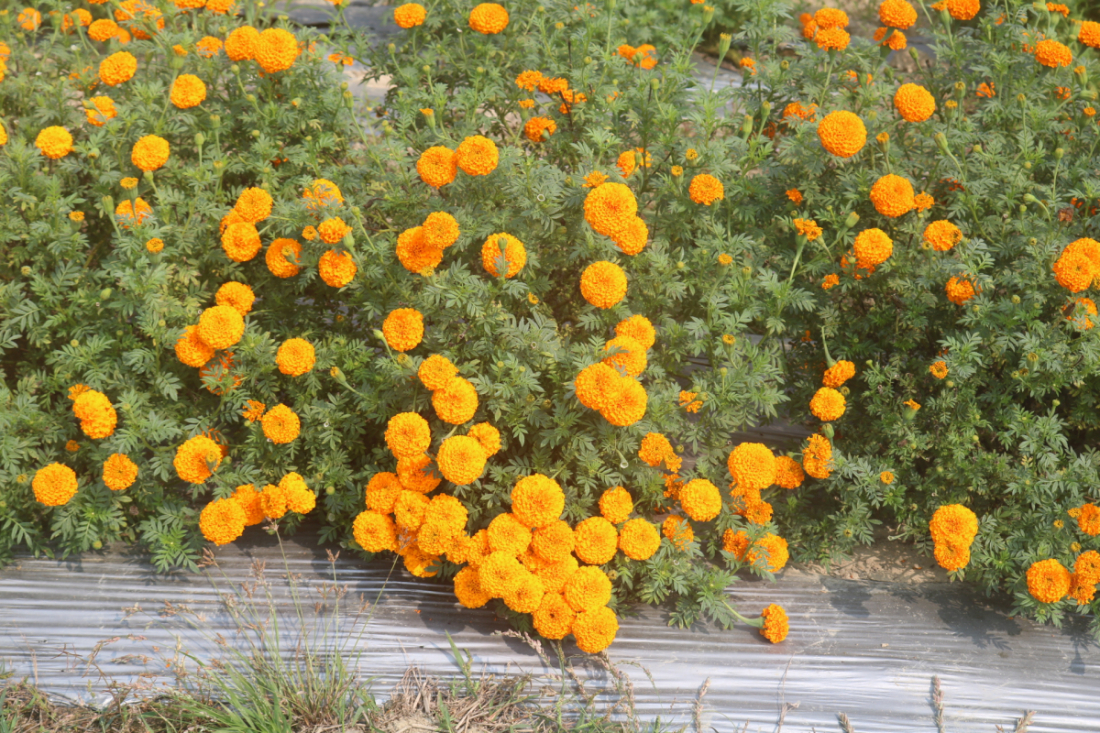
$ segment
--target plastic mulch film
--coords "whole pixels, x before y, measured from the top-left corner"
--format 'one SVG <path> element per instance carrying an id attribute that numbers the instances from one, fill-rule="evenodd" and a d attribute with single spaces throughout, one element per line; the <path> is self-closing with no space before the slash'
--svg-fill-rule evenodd
<path id="1" fill-rule="evenodd" d="M 801 574 L 775 583 L 753 580 L 736 583 L 729 592 L 740 611 L 751 618 L 773 601 L 785 607 L 790 617 L 790 635 L 784 643 L 773 646 L 750 627 L 725 630 L 703 624 L 688 630 L 667 627 L 666 609 L 641 607 L 635 617 L 624 617 L 609 656 L 633 681 L 640 716 L 690 723 L 693 703 L 709 679 L 703 703 L 705 725 L 719 731 L 774 731 L 784 708 L 783 731 L 837 730 L 837 714 L 844 712 L 858 733 L 935 731 L 930 687 L 933 674 L 941 678 L 950 732 L 1011 730 L 1024 709 L 1037 711 L 1029 731 L 1100 731 L 1100 653 L 1082 618 L 1072 617 L 1061 631 L 1009 616 L 1006 608 L 963 584 L 908 584 L 846 580 Z M 314 538 L 284 542 L 283 553 L 266 537 L 217 550 L 218 568 L 167 577 L 155 574 L 140 558 L 114 554 L 88 555 L 66 561 L 24 558 L 0 571 L 0 658 L 17 677 L 27 677 L 46 692 L 72 699 L 104 703 L 109 680 L 149 689 L 167 683 L 166 662 L 179 648 L 204 659 L 222 652 L 210 640 L 215 633 L 232 642 L 235 629 L 220 605 L 210 577 L 223 589 L 250 581 L 255 560 L 263 562 L 282 619 L 294 614 L 282 577 L 289 568 L 308 592 L 332 583 L 332 570 L 324 550 L 308 544 Z M 336 581 L 349 589 L 341 604 L 343 642 L 360 650 L 359 669 L 377 694 L 389 690 L 411 665 L 439 678 L 458 674 L 447 636 L 473 656 L 474 666 L 498 674 L 546 671 L 525 642 L 496 634 L 508 627 L 490 611 L 459 608 L 448 584 L 414 579 L 388 559 L 365 565 L 347 557 L 336 561 Z M 201 631 L 181 621 L 180 607 L 202 619 Z M 350 622 L 361 599 L 370 605 L 358 627 Z M 607 681 L 599 667 L 587 667 L 594 684 Z"/>

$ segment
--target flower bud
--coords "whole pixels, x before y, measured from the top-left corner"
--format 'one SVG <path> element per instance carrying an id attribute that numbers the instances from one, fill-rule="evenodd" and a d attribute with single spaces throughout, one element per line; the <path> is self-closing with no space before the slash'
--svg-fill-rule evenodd
<path id="1" fill-rule="evenodd" d="M 790 65 L 789 61 L 787 59 L 783 59 L 780 63 L 780 68 L 785 71 L 789 69 Z"/>
<path id="2" fill-rule="evenodd" d="M 656 91 L 660 88 L 660 81 L 658 77 L 654 77 L 650 79 L 650 85 L 653 90 Z"/>
<path id="3" fill-rule="evenodd" d="M 110 298 L 113 292 L 111 288 L 106 288 L 100 291 L 100 300 L 104 301 Z"/>
<path id="4" fill-rule="evenodd" d="M 860 219 L 859 215 L 853 211 L 848 216 L 845 221 L 846 228 L 850 229 L 855 227 L 858 223 Z"/>
<path id="5" fill-rule="evenodd" d="M 834 436 L 834 429 L 831 423 L 826 423 L 822 428 L 821 432 L 828 438 L 832 440 Z"/>
<path id="6" fill-rule="evenodd" d="M 975 154 L 980 154 L 983 152 L 983 148 L 981 144 L 979 143 L 975 143 L 972 149 Z"/>
<path id="7" fill-rule="evenodd" d="M 205 136 L 201 131 L 195 135 L 194 139 L 196 146 L 201 148 L 205 142 Z"/>
<path id="8" fill-rule="evenodd" d="M 762 102 L 761 109 L 765 117 L 769 115 L 772 109 L 772 104 L 766 100 Z"/>
<path id="9" fill-rule="evenodd" d="M 1064 156 L 1065 152 L 1063 148 L 1059 147 L 1054 150 L 1054 156 L 1056 160 L 1061 160 Z"/>
<path id="10" fill-rule="evenodd" d="M 741 131 L 743 137 L 747 137 L 751 132 L 753 128 L 753 118 L 745 114 Z"/>
<path id="11" fill-rule="evenodd" d="M 731 45 L 732 39 L 732 35 L 728 33 L 720 33 L 720 39 L 718 55 L 718 59 L 719 65 L 725 58 Z"/>
<path id="12" fill-rule="evenodd" d="M 934 139 L 938 147 L 945 153 L 949 152 L 948 142 L 946 136 L 943 132 L 937 132 L 934 137 Z"/>

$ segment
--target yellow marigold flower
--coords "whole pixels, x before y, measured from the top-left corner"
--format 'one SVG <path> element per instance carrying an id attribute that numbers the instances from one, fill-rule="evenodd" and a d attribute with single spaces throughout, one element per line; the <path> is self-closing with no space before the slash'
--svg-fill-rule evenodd
<path id="1" fill-rule="evenodd" d="M 872 187 L 870 197 L 877 211 L 885 216 L 893 218 L 899 217 L 912 210 L 915 205 L 915 197 L 913 187 L 907 179 L 893 174 L 888 174 L 879 178 Z"/>
<path id="2" fill-rule="evenodd" d="M 40 503 L 47 506 L 63 506 L 77 493 L 78 487 L 76 474 L 71 468 L 59 463 L 52 463 L 40 469 L 35 473 L 32 483 L 32 487 L 36 500 Z"/>
<path id="3" fill-rule="evenodd" d="M 299 514 L 307 514 L 316 507 L 316 496 L 308 487 L 302 476 L 295 472 L 290 472 L 280 480 L 279 486 L 287 497 L 287 505 L 289 510 Z"/>
<path id="4" fill-rule="evenodd" d="M 384 514 L 392 514 L 394 510 L 396 501 L 403 488 L 396 474 L 388 472 L 382 472 L 372 476 L 366 487 L 365 498 L 367 509 Z"/>
<path id="5" fill-rule="evenodd" d="M 286 515 L 288 508 L 286 495 L 284 491 L 279 485 L 267 484 L 261 492 L 261 504 L 265 517 L 269 519 L 279 519 Z"/>
<path id="6" fill-rule="evenodd" d="M 569 558 L 575 547 L 575 533 L 568 523 L 562 520 L 555 520 L 533 530 L 530 548 L 538 557 L 549 563 L 557 563 Z"/>
<path id="7" fill-rule="evenodd" d="M 867 133 L 861 118 L 849 111 L 834 111 L 825 116 L 818 126 L 817 132 L 820 142 L 827 152 L 838 157 L 847 158 L 851 157 L 860 151 L 865 145 Z"/>
<path id="8" fill-rule="evenodd" d="M 1087 503 L 1080 507 L 1075 518 L 1081 531 L 1090 536 L 1095 536 L 1100 533 L 1100 508 L 1091 503 Z"/>
<path id="9" fill-rule="evenodd" d="M 472 567 L 465 567 L 454 576 L 454 590 L 456 598 L 463 607 L 472 609 L 481 608 L 491 600 L 492 596 L 482 589 L 478 570 Z"/>
<path id="10" fill-rule="evenodd" d="M 626 521 L 633 510 L 633 501 L 629 492 L 620 485 L 604 491 L 599 500 L 600 514 L 612 524 L 620 524 Z"/>
<path id="11" fill-rule="evenodd" d="M 949 300 L 957 305 L 962 305 L 967 301 L 975 296 L 976 292 L 974 285 L 968 279 L 962 279 L 954 276 L 949 279 L 945 286 L 945 291 Z"/>
<path id="12" fill-rule="evenodd" d="M 948 220 L 939 220 L 931 223 L 925 228 L 922 239 L 937 251 L 948 251 L 961 241 L 962 233 L 960 229 Z"/>
<path id="13" fill-rule="evenodd" d="M 574 572 L 565 584 L 563 590 L 563 597 L 573 611 L 580 612 L 591 610 L 605 605 L 611 601 L 612 584 L 606 573 L 598 567 L 586 566 L 578 569 Z"/>
<path id="14" fill-rule="evenodd" d="M 850 44 L 850 35 L 844 30 L 840 28 L 820 28 L 813 38 L 814 41 L 820 50 L 844 50 Z"/>
<path id="15" fill-rule="evenodd" d="M 1028 589 L 1031 595 L 1037 600 L 1044 603 L 1054 603 L 1059 601 L 1069 593 L 1071 584 L 1070 572 L 1057 560 L 1053 558 L 1033 563 L 1029 568 L 1026 574 Z"/>
<path id="16" fill-rule="evenodd" d="M 241 507 L 245 515 L 245 527 L 257 525 L 261 523 L 265 517 L 262 500 L 262 492 L 256 489 L 252 483 L 237 486 L 231 498 Z"/>
<path id="17" fill-rule="evenodd" d="M 1064 67 L 1069 66 L 1072 62 L 1072 54 L 1069 48 L 1063 44 L 1057 41 L 1049 39 L 1039 40 L 1035 47 L 1035 57 L 1038 62 L 1043 65 L 1052 68 Z"/>
<path id="18" fill-rule="evenodd" d="M 815 394 L 810 403 L 811 412 L 822 421 L 828 422 L 838 419 L 844 414 L 846 406 L 844 396 L 838 391 L 829 387 L 822 387 Z"/>
<path id="19" fill-rule="evenodd" d="M 180 109 L 187 109 L 200 105 L 206 98 L 207 94 L 206 85 L 199 77 L 189 74 L 184 74 L 177 77 L 171 86 L 170 99 L 171 103 Z"/>
<path id="20" fill-rule="evenodd" d="M 225 545 L 239 538 L 244 533 L 246 516 L 244 510 L 239 503 L 230 499 L 217 499 L 207 504 L 200 515 L 199 525 L 204 538 L 218 546 Z"/>
<path id="21" fill-rule="evenodd" d="M 393 520 L 385 514 L 367 510 L 357 515 L 353 523 L 353 535 L 356 542 L 364 551 L 376 553 L 386 550 L 394 550 L 397 545 L 396 530 Z"/>
<path id="22" fill-rule="evenodd" d="M 137 186 L 139 182 L 137 178 L 133 177 L 125 177 L 120 180 L 120 186 L 125 190 L 131 190 Z"/>
<path id="23" fill-rule="evenodd" d="M 1100 23 L 1093 21 L 1082 21 L 1078 34 L 1077 40 L 1084 45 L 1092 48 L 1096 48 L 1100 49 Z"/>
<path id="24" fill-rule="evenodd" d="M 516 558 L 527 550 L 532 540 L 532 533 L 514 514 L 504 513 L 495 517 L 491 522 L 487 530 L 489 547 L 492 553 L 501 552 Z"/>
<path id="25" fill-rule="evenodd" d="M 880 21 L 886 26 L 903 30 L 908 29 L 917 22 L 917 14 L 915 8 L 905 0 L 885 0 L 879 5 L 878 13 Z"/>
<path id="26" fill-rule="evenodd" d="M 478 423 L 471 427 L 467 434 L 479 442 L 488 457 L 495 455 L 501 448 L 501 441 L 500 432 L 495 427 L 488 423 Z"/>
<path id="27" fill-rule="evenodd" d="M 406 490 L 427 494 L 436 488 L 442 481 L 442 477 L 434 472 L 431 468 L 431 457 L 425 453 L 416 456 L 399 458 L 397 466 L 397 473 L 402 487 Z"/>
<path id="28" fill-rule="evenodd" d="M 794 218 L 794 223 L 796 230 L 800 236 L 804 236 L 808 242 L 814 241 L 822 235 L 823 231 L 821 227 L 817 225 L 816 221 L 809 219 Z"/>
<path id="29" fill-rule="evenodd" d="M 286 70 L 292 67 L 299 53 L 298 41 L 293 34 L 282 28 L 269 28 L 260 33 L 256 40 L 253 53 L 253 57 L 259 64 L 265 73 L 272 74 Z"/>
<path id="30" fill-rule="evenodd" d="M 732 450 L 727 461 L 728 470 L 737 484 L 748 490 L 761 490 L 769 487 L 775 482 L 776 474 L 776 464 L 774 455 L 767 447 L 759 443 L 742 443 Z"/>
<path id="31" fill-rule="evenodd" d="M 386 444 L 398 459 L 416 457 L 426 452 L 431 444 L 431 433 L 430 428 L 426 420 L 416 413 L 408 412 L 395 415 L 389 420 L 385 434 Z"/>
<path id="32" fill-rule="evenodd" d="M 810 436 L 808 445 L 803 452 L 803 467 L 807 475 L 820 479 L 827 479 L 831 474 L 832 447 L 828 439 L 818 433 Z"/>
<path id="33" fill-rule="evenodd" d="M 858 268 L 871 269 L 883 263 L 892 255 L 893 243 L 889 236 L 882 229 L 872 228 L 860 232 L 856 237 L 853 247 L 858 263 Z"/>
<path id="34" fill-rule="evenodd" d="M 574 552 L 580 561 L 593 565 L 601 565 L 610 561 L 616 553 L 618 544 L 618 535 L 614 525 L 602 517 L 591 517 L 579 523 L 574 529 L 575 543 Z"/>
<path id="35" fill-rule="evenodd" d="M 530 528 L 539 528 L 547 526 L 558 520 L 564 510 L 565 504 L 564 492 L 558 482 L 542 474 L 537 473 L 519 479 L 511 492 L 512 516 L 523 525 Z"/>
<path id="36" fill-rule="evenodd" d="M 490 139 L 480 135 L 476 135 L 464 139 L 455 152 L 455 159 L 458 167 L 469 175 L 478 176 L 488 175 L 497 167 L 499 156 L 496 144 Z"/>
<path id="37" fill-rule="evenodd" d="M 423 181 L 428 185 L 434 188 L 439 188 L 452 182 L 457 174 L 457 157 L 454 151 L 442 146 L 434 146 L 425 150 L 420 156 L 416 165 L 418 173 Z"/>
<path id="38" fill-rule="evenodd" d="M 253 224 L 246 222 L 236 222 L 228 225 L 221 236 L 221 242 L 223 249 L 228 257 L 235 262 L 243 262 L 250 261 L 261 249 L 262 245 L 258 231 Z"/>
<path id="39" fill-rule="evenodd" d="M 570 554 L 566 554 L 561 561 L 549 562 L 534 571 L 543 583 L 548 593 L 560 594 L 564 589 L 565 585 L 579 567 L 577 559 Z"/>
<path id="40" fill-rule="evenodd" d="M 640 315 L 634 315 L 616 324 L 615 331 L 617 336 L 632 338 L 647 350 L 654 346 L 656 337 L 655 329 L 648 319 Z"/>
<path id="41" fill-rule="evenodd" d="M 424 7 L 417 3 L 405 3 L 394 9 L 394 20 L 397 25 L 403 29 L 409 29 L 423 24 L 426 18 L 426 11 Z"/>
<path id="42" fill-rule="evenodd" d="M 619 549 L 628 557 L 634 560 L 641 561 L 648 560 L 660 547 L 661 535 L 655 526 L 645 519 L 637 518 L 626 522 L 621 530 L 619 540 Z"/>
<path id="43" fill-rule="evenodd" d="M 468 436 L 456 435 L 445 439 L 439 449 L 437 460 L 438 467 L 444 478 L 457 485 L 467 485 L 480 478 L 484 470 L 487 457 L 485 451 L 477 440 Z"/>
<path id="44" fill-rule="evenodd" d="M 146 243 L 146 249 L 151 253 L 156 254 L 162 251 L 164 247 L 164 243 L 162 239 L 158 238 L 151 238 Z"/>
<path id="45" fill-rule="evenodd" d="M 175 345 L 175 352 L 179 360 L 186 365 L 197 368 L 203 367 L 213 356 L 215 350 L 201 339 L 197 325 L 187 326 Z"/>
<path id="46" fill-rule="evenodd" d="M 525 570 L 517 576 L 503 597 L 505 604 L 513 611 L 520 613 L 534 613 L 539 607 L 546 592 L 542 582 L 537 576 Z"/>
<path id="47" fill-rule="evenodd" d="M 56 126 L 51 126 L 40 131 L 35 140 L 35 145 L 45 157 L 56 160 L 65 157 L 73 150 L 73 137 L 64 127 Z"/>
<path id="48" fill-rule="evenodd" d="M 780 606 L 776 604 L 770 604 L 762 612 L 763 625 L 761 629 L 761 633 L 766 639 L 772 643 L 779 643 L 786 639 L 789 632 L 789 622 L 788 617 L 784 609 Z"/>
<path id="49" fill-rule="evenodd" d="M 494 598 L 502 598 L 519 579 L 525 570 L 518 560 L 510 551 L 493 551 L 482 561 L 478 570 L 479 582 L 482 590 Z"/>
<path id="50" fill-rule="evenodd" d="M 68 214 L 69 219 L 75 222 L 82 222 L 85 220 L 85 216 L 84 212 L 80 211 L 73 211 Z"/>
<path id="51" fill-rule="evenodd" d="M 939 507 L 934 514 L 929 524 L 930 531 L 933 541 L 937 543 L 944 543 L 953 542 L 960 545 L 969 546 L 976 536 L 979 528 L 977 517 L 972 511 L 962 505 L 954 504 Z"/>
<path id="52" fill-rule="evenodd" d="M 294 377 L 302 376 L 310 371 L 315 363 L 315 350 L 312 344 L 305 339 L 293 338 L 282 343 L 277 351 L 276 362 L 281 373 Z"/>
<path id="53" fill-rule="evenodd" d="M 438 557 L 423 552 L 417 547 L 413 546 L 408 548 L 404 556 L 404 565 L 407 571 L 416 577 L 433 577 L 438 574 L 438 569 L 432 569 L 438 563 Z"/>
<path id="54" fill-rule="evenodd" d="M 132 163 L 140 169 L 147 172 L 157 170 L 167 162 L 170 152 L 170 147 L 168 141 L 158 136 L 152 135 L 146 135 L 138 140 L 133 147 L 131 158 Z"/>
<path id="55" fill-rule="evenodd" d="M 477 392 L 472 383 L 461 377 L 455 377 L 443 388 L 434 392 L 432 396 L 432 404 L 440 420 L 454 425 L 461 425 L 473 419 L 479 404 Z"/>
<path id="56" fill-rule="evenodd" d="M 293 441 L 298 437 L 300 430 L 300 419 L 290 408 L 282 404 L 278 404 L 266 413 L 261 420 L 263 431 L 266 437 L 276 444 L 285 444 Z"/>
<path id="57" fill-rule="evenodd" d="M 692 519 L 699 521 L 708 521 L 718 516 L 722 505 L 721 494 L 715 485 L 705 479 L 694 479 L 683 485 L 680 490 L 680 503 L 685 513 Z"/>
<path id="58" fill-rule="evenodd" d="M 481 249 L 481 258 L 484 269 L 495 278 L 501 276 L 497 266 L 502 257 L 507 267 L 504 277 L 512 278 L 522 270 L 527 260 L 526 250 L 522 242 L 513 236 L 505 233 L 493 233 L 487 238 Z"/>
<path id="59" fill-rule="evenodd" d="M 626 294 L 627 280 L 625 273 L 618 265 L 605 261 L 601 261 L 589 265 L 584 271 L 581 278 L 580 287 L 582 295 L 589 304 L 602 309 L 608 309 L 620 302 Z M 621 185 L 619 184 L 604 184 L 608 185 Z"/>
<path id="60" fill-rule="evenodd" d="M 203 435 L 198 435 L 187 440 L 178 448 L 173 464 L 179 477 L 184 480 L 196 484 L 202 484 L 220 464 L 222 457 L 222 452 L 219 446 L 210 438 Z"/>
<path id="61" fill-rule="evenodd" d="M 556 132 L 557 126 L 553 120 L 545 117 L 534 117 L 526 121 L 524 128 L 524 134 L 531 142 L 540 143 L 547 139 Z"/>
<path id="62" fill-rule="evenodd" d="M 254 57 L 260 34 L 255 28 L 245 25 L 234 29 L 227 37 L 224 43 L 224 49 L 228 58 L 235 62 L 250 60 Z"/>
<path id="63" fill-rule="evenodd" d="M 563 639 L 571 632 L 576 615 L 563 598 L 555 592 L 546 592 L 538 608 L 533 614 L 533 623 L 536 631 L 546 639 L 557 640 Z"/>
<path id="64" fill-rule="evenodd" d="M 234 206 L 234 210 L 241 221 L 253 224 L 257 224 L 270 216 L 273 204 L 273 200 L 270 194 L 261 188 L 250 187 L 243 190 L 239 196 Z"/>
<path id="65" fill-rule="evenodd" d="M 716 178 L 708 174 L 700 174 L 694 176 L 689 186 L 689 195 L 694 203 L 710 206 L 715 201 L 724 199 L 724 185 Z"/>
<path id="66" fill-rule="evenodd" d="M 617 619 L 613 611 L 605 606 L 592 610 L 579 613 L 572 624 L 572 632 L 581 651 L 591 654 L 596 654 L 604 650 L 613 642 L 618 629 Z"/>
<path id="67" fill-rule="evenodd" d="M 198 336 L 209 346 L 215 349 L 225 349 L 238 343 L 243 335 L 245 327 L 242 315 L 236 308 L 226 305 L 217 305 L 202 311 L 198 326 Z"/>
<path id="68" fill-rule="evenodd" d="M 599 412 L 610 423 L 618 427 L 627 427 L 636 423 L 644 417 L 647 408 L 648 396 L 646 391 L 640 382 L 635 379 L 627 377 L 620 380 L 618 389 Z"/>
<path id="69" fill-rule="evenodd" d="M 196 47 L 199 54 L 206 58 L 210 58 L 216 55 L 221 51 L 223 44 L 220 39 L 210 36 L 205 36 L 196 43 Z"/>
<path id="70" fill-rule="evenodd" d="M 611 366 L 618 366 L 630 376 L 637 377 L 644 371 L 647 365 L 646 349 L 636 340 L 628 336 L 617 336 L 605 344 L 604 351 L 613 351 L 617 352 L 603 358 L 603 362 Z"/>
<path id="71" fill-rule="evenodd" d="M 103 463 L 102 475 L 104 483 L 113 491 L 127 490 L 135 481 L 138 474 L 138 467 L 126 454 L 114 453 Z"/>
<path id="72" fill-rule="evenodd" d="M 286 238 L 279 238 L 272 241 L 265 254 L 265 262 L 270 272 L 275 276 L 283 279 L 295 276 L 299 273 L 298 261 L 301 250 L 301 244 L 295 240 Z"/>
<path id="73" fill-rule="evenodd" d="M 108 437 L 113 433 L 117 424 L 117 414 L 112 405 L 109 398 L 101 392 L 94 390 L 87 390 L 76 397 L 73 404 L 74 415 L 81 420 L 80 426 L 83 432 L 92 439 L 100 439 Z"/>
<path id="74" fill-rule="evenodd" d="M 94 126 L 101 127 L 105 125 L 108 121 L 117 117 L 117 111 L 112 100 L 108 97 L 104 96 L 95 96 L 88 100 L 85 110 L 87 121 Z"/>
<path id="75" fill-rule="evenodd" d="M 902 118 L 909 122 L 922 122 L 930 118 L 936 107 L 934 98 L 928 90 L 922 86 L 911 83 L 901 85 L 895 94 L 893 101 L 895 107 Z"/>
<path id="76" fill-rule="evenodd" d="M 428 518 L 428 512 L 425 511 L 425 520 L 418 529 L 416 535 L 416 543 L 418 548 L 428 554 L 438 556 L 447 553 L 454 545 L 462 532 L 450 526 L 431 522 Z M 431 508 L 430 502 L 427 510 Z"/>
<path id="77" fill-rule="evenodd" d="M 498 34 L 506 28 L 509 22 L 509 14 L 503 6 L 495 3 L 482 3 L 473 8 L 469 16 L 469 28 L 486 35 Z"/>
<path id="78" fill-rule="evenodd" d="M 357 267 L 350 253 L 340 253 L 335 250 L 328 250 L 320 259 L 318 267 L 319 274 L 324 282 L 331 287 L 342 288 L 353 280 L 357 271 Z"/>
<path id="79" fill-rule="evenodd" d="M 775 458 L 776 472 L 775 484 L 783 488 L 791 490 L 800 487 L 804 481 L 805 477 L 802 466 L 796 461 L 788 456 L 778 456 Z"/>
<path id="80" fill-rule="evenodd" d="M 434 392 L 445 387 L 458 373 L 457 367 L 445 357 L 438 355 L 430 355 L 421 365 L 418 370 L 418 377 L 425 387 Z"/>
<path id="81" fill-rule="evenodd" d="M 601 362 L 585 368 L 578 375 L 574 381 L 575 389 L 578 400 L 586 407 L 600 411 L 616 398 L 621 387 L 622 378 L 614 368 L 605 363 Z"/>

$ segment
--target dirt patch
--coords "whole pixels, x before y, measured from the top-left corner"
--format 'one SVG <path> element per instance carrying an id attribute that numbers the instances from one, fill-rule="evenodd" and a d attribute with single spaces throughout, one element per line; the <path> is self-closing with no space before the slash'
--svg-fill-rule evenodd
<path id="1" fill-rule="evenodd" d="M 856 547 L 847 558 L 841 558 L 826 565 L 821 563 L 790 563 L 779 577 L 795 579 L 815 575 L 819 575 L 856 580 L 869 580 L 906 583 L 949 582 L 948 575 L 929 554 L 924 553 L 910 543 L 889 540 L 886 536 L 880 536 L 872 545 Z"/>

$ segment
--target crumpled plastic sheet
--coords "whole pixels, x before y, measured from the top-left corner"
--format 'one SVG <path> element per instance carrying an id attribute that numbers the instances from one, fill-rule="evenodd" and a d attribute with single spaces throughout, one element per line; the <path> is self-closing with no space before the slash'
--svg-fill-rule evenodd
<path id="1" fill-rule="evenodd" d="M 744 624 L 728 631 L 704 623 L 687 630 L 667 626 L 668 609 L 645 607 L 624 618 L 609 655 L 633 681 L 639 715 L 687 724 L 700 689 L 710 680 L 703 702 L 705 731 L 774 731 L 784 708 L 783 732 L 836 731 L 838 713 L 846 713 L 857 733 L 934 731 L 931 676 L 941 677 L 949 732 L 1012 730 L 1024 710 L 1037 711 L 1029 732 L 1100 731 L 1100 655 L 1083 618 L 1071 618 L 1062 630 L 1011 617 L 1004 601 L 989 601 L 964 584 L 908 584 L 854 581 L 796 573 L 775 583 L 754 579 L 736 583 L 727 593 L 742 613 L 753 618 L 770 602 L 780 603 L 790 615 L 790 636 L 774 646 Z M 64 561 L 24 558 L 0 571 L 0 658 L 17 677 L 26 677 L 52 695 L 95 703 L 107 701 L 107 678 L 126 684 L 169 684 L 165 664 L 179 641 L 184 649 L 206 660 L 225 651 L 209 640 L 213 632 L 236 638 L 209 579 L 201 574 L 156 575 L 138 554 L 89 554 Z M 365 564 L 345 555 L 336 561 L 337 582 L 349 588 L 341 609 L 345 660 L 351 659 L 350 646 L 361 652 L 358 669 L 382 698 L 411 665 L 437 678 L 459 674 L 446 634 L 473 657 L 474 669 L 500 674 L 547 671 L 525 642 L 497 634 L 508 626 L 489 609 L 470 610 L 459 607 L 448 584 L 415 579 L 387 559 Z M 289 568 L 305 589 L 317 589 L 333 581 L 326 553 L 310 535 L 284 542 L 282 553 L 272 537 L 260 535 L 217 550 L 219 569 L 206 571 L 220 582 L 247 583 L 253 560 L 264 560 L 282 619 L 290 619 L 292 610 L 281 578 Z M 203 634 L 172 616 L 161 617 L 166 601 L 204 614 Z M 369 623 L 354 628 L 349 624 L 359 596 L 371 604 Z M 597 689 L 608 683 L 606 673 L 591 665 L 586 672 Z"/>

